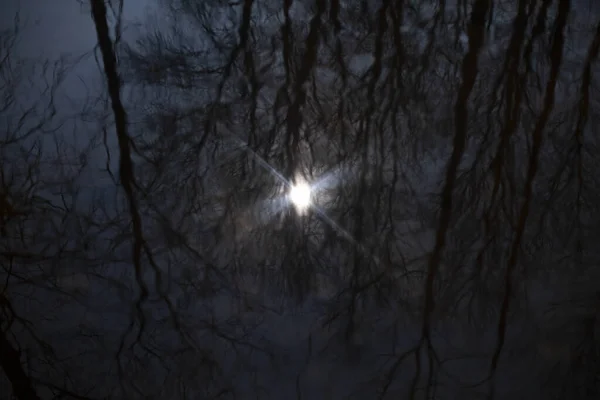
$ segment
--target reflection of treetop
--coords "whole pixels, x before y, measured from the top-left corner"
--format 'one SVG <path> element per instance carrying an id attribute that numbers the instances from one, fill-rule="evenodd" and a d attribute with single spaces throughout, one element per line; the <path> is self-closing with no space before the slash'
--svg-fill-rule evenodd
<path id="1" fill-rule="evenodd" d="M 90 0 L 103 90 L 85 89 L 89 100 L 77 105 L 65 101 L 63 79 L 78 81 L 73 64 L 19 58 L 17 29 L 0 35 L 0 369 L 0 389 L 21 399 L 54 398 L 305 398 L 473 398 L 484 391 L 499 398 L 527 397 L 598 398 L 597 242 L 600 223 L 597 140 L 590 128 L 598 120 L 597 59 L 600 46 L 600 15 L 568 0 L 519 1 L 317 1 L 225 0 L 158 2 L 154 14 L 132 38 L 120 1 Z M 299 182 L 307 182 L 311 191 L 297 191 Z"/>

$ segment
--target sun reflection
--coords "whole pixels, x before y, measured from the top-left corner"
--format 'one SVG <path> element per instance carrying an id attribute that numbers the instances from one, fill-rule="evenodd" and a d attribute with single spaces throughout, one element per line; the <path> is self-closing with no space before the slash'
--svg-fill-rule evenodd
<path id="1" fill-rule="evenodd" d="M 311 188 L 306 182 L 301 182 L 291 186 L 288 197 L 292 204 L 296 207 L 299 212 L 304 212 L 311 206 L 311 202 L 312 194 Z"/>

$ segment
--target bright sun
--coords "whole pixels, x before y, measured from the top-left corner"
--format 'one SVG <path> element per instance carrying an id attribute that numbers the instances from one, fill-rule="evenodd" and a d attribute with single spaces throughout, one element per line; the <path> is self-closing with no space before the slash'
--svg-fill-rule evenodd
<path id="1" fill-rule="evenodd" d="M 298 209 L 300 211 L 306 210 L 310 206 L 311 202 L 311 189 L 309 185 L 305 183 L 301 183 L 292 186 L 289 193 L 289 199 Z"/>

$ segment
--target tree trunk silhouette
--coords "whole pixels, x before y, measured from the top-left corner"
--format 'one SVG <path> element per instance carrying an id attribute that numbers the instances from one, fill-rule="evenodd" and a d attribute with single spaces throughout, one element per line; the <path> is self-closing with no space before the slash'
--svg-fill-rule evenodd
<path id="1" fill-rule="evenodd" d="M 30 379 L 25 372 L 20 362 L 20 354 L 7 339 L 4 332 L 0 330 L 0 364 L 9 381 L 11 382 L 14 394 L 18 400 L 36 400 L 40 398 L 35 391 Z"/>

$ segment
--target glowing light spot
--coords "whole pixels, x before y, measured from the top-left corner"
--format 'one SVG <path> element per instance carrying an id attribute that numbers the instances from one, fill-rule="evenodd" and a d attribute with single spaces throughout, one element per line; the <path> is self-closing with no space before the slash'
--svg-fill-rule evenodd
<path id="1" fill-rule="evenodd" d="M 311 203 L 311 189 L 309 185 L 305 183 L 301 183 L 292 186 L 289 193 L 289 199 L 299 211 L 303 211 L 310 207 Z"/>

